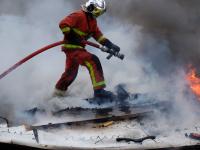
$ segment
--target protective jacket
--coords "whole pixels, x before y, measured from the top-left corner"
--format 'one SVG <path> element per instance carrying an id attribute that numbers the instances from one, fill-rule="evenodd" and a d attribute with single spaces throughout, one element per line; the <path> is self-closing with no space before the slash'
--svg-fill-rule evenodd
<path id="1" fill-rule="evenodd" d="M 80 10 L 73 13 L 66 17 L 61 21 L 59 26 L 64 34 L 65 35 L 64 40 L 66 43 L 62 46 L 66 49 L 84 48 L 85 45 L 81 43 L 82 40 L 86 40 L 92 37 L 101 44 L 104 45 L 106 38 L 105 38 L 97 25 L 97 23 L 96 19 L 89 14 L 81 10 Z"/>

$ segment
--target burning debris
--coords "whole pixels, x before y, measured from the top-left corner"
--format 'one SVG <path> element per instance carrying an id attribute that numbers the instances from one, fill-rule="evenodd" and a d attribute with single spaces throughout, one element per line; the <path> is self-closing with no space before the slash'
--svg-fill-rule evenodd
<path id="1" fill-rule="evenodd" d="M 197 74 L 197 69 L 191 66 L 192 67 L 188 67 L 190 68 L 186 78 L 187 78 L 187 80 L 191 89 L 199 98 L 200 101 L 200 78 Z"/>
<path id="2" fill-rule="evenodd" d="M 157 140 L 159 142 L 151 141 L 144 141 L 144 148 L 155 147 L 166 147 L 170 144 L 175 146 L 186 145 L 194 145 L 198 143 L 190 139 L 185 139 L 184 135 L 185 131 L 180 129 L 183 123 L 186 127 L 188 122 L 193 125 L 188 132 L 196 131 L 200 133 L 200 126 L 198 122 L 198 117 L 191 117 L 194 109 L 188 105 L 188 101 L 192 99 L 190 95 L 185 90 L 195 94 L 200 100 L 200 79 L 194 66 L 190 68 L 185 81 L 185 71 L 183 75 L 177 74 L 177 70 L 184 70 L 186 64 L 191 61 L 195 65 L 200 63 L 199 52 L 199 40 L 200 34 L 199 25 L 199 0 L 147 0 L 125 0 L 122 2 L 116 2 L 116 0 L 111 0 L 108 2 L 111 6 L 107 16 L 102 17 L 102 27 L 115 42 L 120 44 L 122 48 L 122 52 L 126 54 L 126 59 L 122 63 L 115 60 L 110 63 L 106 61 L 101 62 L 105 65 L 106 78 L 110 89 L 120 83 L 126 83 L 129 87 L 130 93 L 149 93 L 160 100 L 165 99 L 173 102 L 174 111 L 171 105 L 167 107 L 173 118 L 159 114 L 151 120 L 157 123 L 156 130 L 164 130 L 168 133 L 169 137 L 162 135 L 160 131 Z M 20 55 L 28 53 L 35 47 L 39 47 L 48 41 L 57 41 L 60 34 L 58 30 L 57 23 L 61 18 L 75 8 L 80 8 L 81 0 L 71 1 L 66 1 L 42 0 L 29 1 L 23 0 L 13 1 L 11 6 L 7 0 L 2 0 L 0 8 L 0 25 L 1 33 L 0 38 L 2 42 L 1 48 L 5 50 L 1 54 L 2 65 L 12 65 Z M 49 108 L 48 103 L 45 99 L 51 91 L 58 71 L 60 71 L 63 63 L 59 54 L 55 53 L 33 61 L 21 70 L 7 80 L 2 80 L 0 87 L 0 102 L 1 106 L 0 113 L 7 117 L 12 121 L 11 117 L 21 121 L 21 112 L 27 108 L 41 105 Z M 40 144 L 57 146 L 58 144 L 72 147 L 79 145 L 87 147 L 87 143 L 96 143 L 88 146 L 104 146 L 105 143 L 111 147 L 120 146 L 112 142 L 119 136 L 125 137 L 133 139 L 139 138 L 134 136 L 144 137 L 145 133 L 137 121 L 124 122 L 115 124 L 99 131 L 92 132 L 90 128 L 73 129 L 73 128 L 47 133 L 43 131 L 38 131 L 38 136 L 43 138 Z M 72 97 L 64 98 L 58 103 L 65 107 L 68 103 L 75 103 L 82 107 L 84 102 L 77 103 L 73 100 L 73 96 L 90 96 L 90 86 L 86 84 L 86 76 L 79 78 L 72 86 Z M 26 140 L 35 146 L 35 140 L 32 133 L 27 134 L 22 127 L 2 128 L 2 133 L 4 137 L 9 137 L 14 143 L 22 137 L 22 141 Z M 52 121 L 52 115 L 46 117 L 40 115 L 36 123 L 42 123 L 39 121 Z M 142 95 L 133 102 L 144 103 L 144 97 Z M 180 133 L 168 132 L 179 126 Z M 131 147 L 141 148 L 141 145 L 132 144 Z M 13 29 L 8 38 L 7 29 Z M 187 80 L 190 89 L 184 87 Z M 7 120 L 2 118 L 3 126 Z M 2 71 L 9 66 L 2 66 Z M 10 44 L 10 35 L 12 38 L 12 44 Z M 4 106 L 9 102 L 9 107 Z M 15 134 L 18 129 L 20 134 Z M 123 3 L 125 9 L 121 9 Z M 114 55 L 119 56 L 117 51 Z M 128 145 L 122 143 L 123 147 Z M 6 59 L 5 55 L 11 59 Z M 11 133 L 6 131 L 11 129 Z M 142 134 L 137 134 L 140 130 Z M 56 141 L 51 140 L 56 137 Z M 55 20 L 55 24 L 51 22 Z M 161 121 L 165 122 L 161 125 Z M 178 141 L 173 139 L 181 139 Z M 28 78 L 29 80 L 23 81 Z"/>

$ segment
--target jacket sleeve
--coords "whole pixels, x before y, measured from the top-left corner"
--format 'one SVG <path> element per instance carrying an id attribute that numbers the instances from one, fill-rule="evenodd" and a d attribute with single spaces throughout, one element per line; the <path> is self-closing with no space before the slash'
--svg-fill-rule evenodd
<path id="1" fill-rule="evenodd" d="M 96 28 L 94 33 L 93 36 L 96 41 L 102 45 L 108 47 L 110 50 L 113 46 L 113 43 L 107 38 L 104 36 L 96 24 Z"/>
<path id="2" fill-rule="evenodd" d="M 104 45 L 104 44 L 107 39 L 108 38 L 104 37 L 103 33 L 101 31 L 97 25 L 97 23 L 93 34 L 93 38 L 99 43 L 103 45 Z"/>
<path id="3" fill-rule="evenodd" d="M 76 26 L 77 23 L 78 25 L 79 17 L 76 13 L 73 13 L 63 19 L 60 23 L 59 26 L 61 30 L 64 34 L 68 34 L 70 32 L 71 28 L 72 28 Z"/>

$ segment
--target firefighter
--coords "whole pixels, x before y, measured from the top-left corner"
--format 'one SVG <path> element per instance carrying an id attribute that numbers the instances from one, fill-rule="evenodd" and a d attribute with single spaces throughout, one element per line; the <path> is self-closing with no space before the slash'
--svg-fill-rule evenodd
<path id="1" fill-rule="evenodd" d="M 75 79 L 77 75 L 78 71 L 79 65 L 84 66 L 88 69 L 91 79 L 94 91 L 94 97 L 103 98 L 109 98 L 113 96 L 112 92 L 104 90 L 106 85 L 102 68 L 99 58 L 95 55 L 90 53 L 85 49 L 85 45 L 82 42 L 82 40 L 88 40 L 91 36 L 98 42 L 104 46 L 111 49 L 119 51 L 121 48 L 111 42 L 111 41 L 104 37 L 97 24 L 96 18 L 102 15 L 106 10 L 106 4 L 105 0 L 89 0 L 86 4 L 82 5 L 82 9 L 73 13 L 66 17 L 60 22 L 59 26 L 64 35 L 64 39 L 65 43 L 62 47 L 62 51 L 66 54 L 67 59 L 66 60 L 66 64 L 65 71 L 62 75 L 59 81 L 57 82 L 54 93 L 55 96 L 64 96 L 68 88 Z"/>

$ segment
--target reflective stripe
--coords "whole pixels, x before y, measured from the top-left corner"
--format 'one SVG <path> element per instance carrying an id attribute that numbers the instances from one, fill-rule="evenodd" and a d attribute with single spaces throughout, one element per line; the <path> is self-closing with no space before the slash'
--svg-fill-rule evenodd
<path id="1" fill-rule="evenodd" d="M 79 30 L 75 28 L 71 29 L 76 33 L 81 36 L 87 36 L 88 34 Z"/>
<path id="2" fill-rule="evenodd" d="M 84 48 L 83 47 L 79 45 L 67 44 L 63 44 L 63 47 L 69 49 Z"/>
<path id="3" fill-rule="evenodd" d="M 99 37 L 97 41 L 100 43 L 104 40 L 106 39 L 103 35 Z"/>
<path id="4" fill-rule="evenodd" d="M 105 81 L 100 82 L 96 83 L 92 86 L 94 86 L 94 88 L 100 86 L 105 85 Z"/>
<path id="5" fill-rule="evenodd" d="M 92 82 L 94 88 L 100 86 L 105 85 L 105 81 L 102 81 L 97 83 L 95 77 L 93 66 L 88 62 L 86 61 L 85 63 L 89 70 L 91 76 Z"/>
<path id="6" fill-rule="evenodd" d="M 80 29 L 72 28 L 72 30 L 76 33 L 81 36 L 87 36 L 88 34 L 79 30 Z M 61 29 L 63 33 L 69 32 L 71 30 L 70 27 L 65 27 Z"/>
<path id="7" fill-rule="evenodd" d="M 64 27 L 66 28 L 62 28 L 61 30 L 64 34 L 65 33 L 70 31 L 70 28 L 68 27 Z"/>

